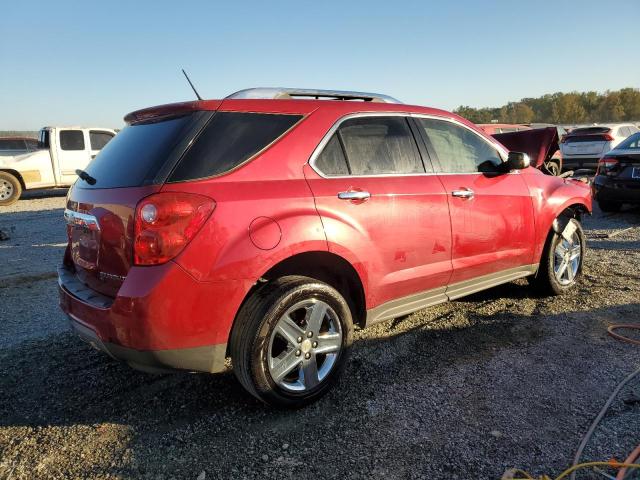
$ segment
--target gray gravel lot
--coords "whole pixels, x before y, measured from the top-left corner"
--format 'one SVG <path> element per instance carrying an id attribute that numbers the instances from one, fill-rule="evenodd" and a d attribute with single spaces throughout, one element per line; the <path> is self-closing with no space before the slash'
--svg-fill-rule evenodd
<path id="1" fill-rule="evenodd" d="M 609 338 L 605 328 L 612 322 L 640 322 L 640 209 L 605 217 L 599 212 L 584 221 L 590 244 L 582 284 L 567 297 L 537 298 L 522 280 L 357 332 L 351 362 L 340 385 L 318 403 L 297 412 L 271 410 L 246 395 L 230 373 L 216 376 L 185 374 L 155 376 L 137 372 L 96 352 L 68 332 L 65 318 L 58 309 L 54 270 L 62 256 L 65 234 L 62 218 L 64 197 L 34 197 L 0 210 L 0 228 L 12 236 L 0 248 L 0 478 L 332 478 L 439 479 L 500 478 L 506 469 L 515 466 L 537 474 L 557 474 L 569 465 L 581 438 L 618 381 L 640 365 L 640 348 Z M 640 404 L 627 404 L 618 398 L 585 451 L 585 459 L 623 459 L 640 441 Z M 640 378 L 623 391 L 621 398 L 640 390 Z M 637 227 L 612 238 L 602 238 L 608 233 L 631 226 Z"/>

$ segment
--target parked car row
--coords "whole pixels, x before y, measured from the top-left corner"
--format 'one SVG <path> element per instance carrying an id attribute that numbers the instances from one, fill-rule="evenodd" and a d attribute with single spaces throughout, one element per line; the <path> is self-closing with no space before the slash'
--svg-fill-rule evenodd
<path id="1" fill-rule="evenodd" d="M 18 200 L 23 190 L 36 188 L 67 187 L 73 184 L 77 178 L 76 170 L 83 170 L 98 153 L 116 134 L 116 130 L 104 128 L 58 127 L 45 127 L 39 131 L 39 139 L 0 139 L 0 148 L 4 146 L 8 156 L 0 156 L 0 206 L 12 204 Z"/>

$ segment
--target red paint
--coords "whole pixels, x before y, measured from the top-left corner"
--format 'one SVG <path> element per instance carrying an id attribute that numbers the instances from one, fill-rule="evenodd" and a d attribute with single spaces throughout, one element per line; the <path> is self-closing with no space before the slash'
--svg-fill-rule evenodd
<path id="1" fill-rule="evenodd" d="M 226 343 L 238 309 L 253 284 L 276 264 L 296 254 L 315 251 L 330 252 L 347 260 L 355 268 L 363 285 L 368 309 L 398 298 L 506 268 L 537 263 L 553 220 L 566 208 L 577 203 L 591 210 L 590 188 L 578 182 L 547 176 L 532 168 L 508 175 L 427 175 L 379 177 L 323 178 L 306 164 L 324 134 L 342 116 L 360 111 L 421 113 L 456 119 L 498 144 L 467 121 L 445 111 L 400 104 L 297 100 L 225 100 L 194 102 L 145 109 L 127 116 L 130 121 L 200 109 L 301 114 L 306 117 L 291 131 L 250 162 L 228 174 L 208 179 L 146 187 L 96 190 L 71 189 L 68 208 L 96 216 L 100 225 L 99 237 L 85 238 L 84 245 L 97 245 L 82 252 L 72 232 L 65 262 L 74 262 L 79 277 L 97 292 L 116 298 L 110 309 L 93 308 L 62 290 L 60 299 L 64 310 L 96 331 L 103 340 L 142 350 L 174 349 Z M 215 209 L 178 255 L 161 265 L 133 266 L 136 206 L 151 194 L 201 195 L 215 202 Z M 369 200 L 355 202 L 339 200 L 336 193 L 352 189 L 371 192 Z M 451 198 L 452 189 L 474 189 L 473 199 Z M 111 273 L 113 277 L 100 279 L 99 272 Z"/>

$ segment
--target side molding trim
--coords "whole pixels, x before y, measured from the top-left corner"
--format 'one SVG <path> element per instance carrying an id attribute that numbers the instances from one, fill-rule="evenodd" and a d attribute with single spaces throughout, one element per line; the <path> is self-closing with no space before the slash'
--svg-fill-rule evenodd
<path id="1" fill-rule="evenodd" d="M 366 322 L 366 327 L 370 326 L 383 321 L 409 314 L 424 308 L 472 294 L 520 278 L 535 274 L 540 264 L 531 264 L 500 271 L 443 287 L 429 290 L 398 299 L 390 301 L 367 311 Z"/>

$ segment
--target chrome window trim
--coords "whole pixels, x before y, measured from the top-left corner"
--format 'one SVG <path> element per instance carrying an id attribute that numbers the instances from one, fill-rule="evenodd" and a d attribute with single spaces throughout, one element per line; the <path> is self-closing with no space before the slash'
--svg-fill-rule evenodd
<path id="1" fill-rule="evenodd" d="M 353 118 L 372 117 L 395 117 L 418 118 L 426 118 L 447 121 L 467 129 L 476 135 L 485 142 L 497 150 L 504 162 L 508 156 L 507 150 L 502 146 L 487 139 L 468 126 L 452 118 L 435 115 L 406 112 L 359 112 L 348 114 L 339 118 L 332 126 L 323 137 L 312 153 L 307 163 L 320 177 L 329 179 L 362 178 L 399 177 L 431 176 L 438 175 L 483 175 L 483 172 L 435 172 L 413 173 L 380 174 L 368 175 L 325 175 L 316 165 L 316 160 L 326 145 L 342 123 Z M 518 170 L 507 173 L 510 174 L 520 174 Z"/>

